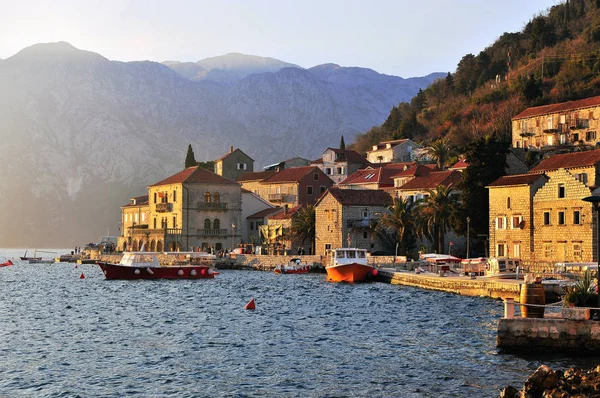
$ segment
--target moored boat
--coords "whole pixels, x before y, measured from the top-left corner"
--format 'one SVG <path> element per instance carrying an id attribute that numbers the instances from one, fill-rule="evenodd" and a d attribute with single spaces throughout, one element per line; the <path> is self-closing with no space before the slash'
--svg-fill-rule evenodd
<path id="1" fill-rule="evenodd" d="M 308 273 L 311 267 L 310 265 L 306 264 L 302 264 L 300 259 L 296 258 L 292 258 L 287 264 L 280 264 L 275 267 L 274 272 L 280 274 L 301 274 Z"/>
<path id="2" fill-rule="evenodd" d="M 20 256 L 20 260 L 25 261 L 31 260 L 32 259 L 37 260 L 41 260 L 41 257 L 36 257 L 37 251 L 34 251 L 34 255 L 33 257 L 29 257 L 27 256 L 28 250 L 25 251 L 24 256 Z"/>
<path id="3" fill-rule="evenodd" d="M 327 277 L 327 281 L 338 282 L 345 282 L 352 283 L 365 281 L 368 277 L 377 275 L 377 269 L 373 266 L 367 263 L 366 250 L 354 248 L 339 248 L 331 251 L 330 256 L 329 263 L 326 267 Z"/>
<path id="4" fill-rule="evenodd" d="M 164 253 L 173 257 L 167 264 L 161 264 L 158 259 L 156 253 L 148 252 L 125 252 L 119 264 L 97 261 L 104 274 L 106 279 L 123 279 L 127 280 L 142 279 L 206 279 L 213 278 L 216 273 L 212 268 L 215 256 L 205 253 L 192 252 L 186 253 Z"/>
<path id="5" fill-rule="evenodd" d="M 2 263 L 0 263 L 0 267 L 12 266 L 13 264 L 13 263 L 9 258 L 8 260 Z"/>

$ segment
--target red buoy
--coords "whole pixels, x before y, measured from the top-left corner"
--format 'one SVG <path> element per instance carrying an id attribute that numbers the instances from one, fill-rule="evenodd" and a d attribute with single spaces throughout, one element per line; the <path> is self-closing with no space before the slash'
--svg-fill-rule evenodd
<path id="1" fill-rule="evenodd" d="M 377 276 L 378 272 L 378 271 L 377 269 L 373 269 L 372 271 L 372 275 L 375 276 Z"/>
<path id="2" fill-rule="evenodd" d="M 76 270 L 78 267 L 77 263 L 74 267 Z"/>
<path id="3" fill-rule="evenodd" d="M 84 279 L 85 277 L 84 273 L 81 273 L 80 278 L 80 279 Z"/>
<path id="4" fill-rule="evenodd" d="M 245 305 L 245 309 L 248 310 L 254 310 L 256 307 L 254 298 L 251 300 Z"/>

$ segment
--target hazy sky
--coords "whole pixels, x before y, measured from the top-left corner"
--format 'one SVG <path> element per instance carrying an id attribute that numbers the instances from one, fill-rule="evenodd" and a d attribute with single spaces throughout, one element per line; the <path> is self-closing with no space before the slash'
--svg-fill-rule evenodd
<path id="1" fill-rule="evenodd" d="M 531 17 L 562 1 L 557 0 L 289 0 L 15 0 L 0 0 L 0 58 L 10 57 L 23 48 L 39 42 L 67 41 L 76 47 L 96 52 L 112 60 L 195 61 L 208 57 L 234 52 L 272 57 L 306 67 L 331 62 L 346 66 L 368 67 L 380 72 L 404 77 L 419 76 L 436 71 L 454 71 L 461 57 L 470 52 L 476 54 L 490 44 L 504 32 L 520 31 Z"/>

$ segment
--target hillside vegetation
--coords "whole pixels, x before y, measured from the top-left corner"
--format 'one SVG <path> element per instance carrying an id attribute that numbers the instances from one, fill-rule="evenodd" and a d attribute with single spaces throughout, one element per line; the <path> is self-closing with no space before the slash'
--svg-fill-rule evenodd
<path id="1" fill-rule="evenodd" d="M 503 34 L 491 45 L 476 55 L 466 54 L 458 64 L 456 72 L 438 80 L 407 103 L 402 103 L 392 109 L 387 119 L 383 124 L 357 136 L 352 146 L 356 150 L 364 152 L 377 142 L 389 139 L 410 138 L 418 142 L 428 143 L 444 137 L 461 153 L 470 142 L 494 135 L 499 141 L 510 142 L 511 118 L 527 107 L 600 95 L 600 0 L 570 0 L 556 5 L 536 16 L 526 24 L 521 32 Z"/>

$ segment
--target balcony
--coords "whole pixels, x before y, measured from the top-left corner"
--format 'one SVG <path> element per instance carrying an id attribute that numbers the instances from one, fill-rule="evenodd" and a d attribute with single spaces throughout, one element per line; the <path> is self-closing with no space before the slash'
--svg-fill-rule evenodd
<path id="1" fill-rule="evenodd" d="M 271 202 L 279 202 L 292 203 L 296 203 L 297 199 L 297 195 L 285 194 L 269 194 L 267 199 Z"/>
<path id="2" fill-rule="evenodd" d="M 219 236 L 226 236 L 229 230 L 225 229 L 199 229 L 197 230 L 197 234 L 200 238 L 200 236 L 204 237 Z"/>
<path id="3" fill-rule="evenodd" d="M 171 212 L 172 210 L 172 204 L 170 203 L 157 203 L 156 206 L 156 212 L 161 212 L 159 213 L 166 212 Z"/>
<path id="4" fill-rule="evenodd" d="M 227 210 L 227 203 L 217 202 L 200 202 L 198 206 L 198 210 L 200 211 L 213 210 L 218 211 L 222 211 Z"/>
<path id="5" fill-rule="evenodd" d="M 372 227 L 375 223 L 375 219 L 369 218 L 366 218 L 362 219 L 348 219 L 347 222 L 347 227 L 353 229 L 367 229 Z"/>

